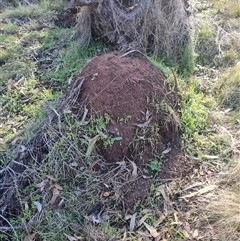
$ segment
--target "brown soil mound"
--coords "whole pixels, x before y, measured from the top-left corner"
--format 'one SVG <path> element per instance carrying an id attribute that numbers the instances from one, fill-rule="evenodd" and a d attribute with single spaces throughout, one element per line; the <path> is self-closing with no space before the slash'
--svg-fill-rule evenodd
<path id="1" fill-rule="evenodd" d="M 179 107 L 178 98 L 173 86 L 168 85 L 165 75 L 157 67 L 153 66 L 149 60 L 141 54 L 136 51 L 128 54 L 116 53 L 106 54 L 95 58 L 83 69 L 79 77 L 79 81 L 84 78 L 83 89 L 79 98 L 81 102 L 85 101 L 87 108 L 91 110 L 91 115 L 97 118 L 106 114 L 111 118 L 104 132 L 111 138 L 116 138 L 112 146 L 105 148 L 100 140 L 97 145 L 101 155 L 108 161 L 113 162 L 119 161 L 125 156 L 135 161 L 140 166 L 159 157 L 166 148 L 170 146 L 175 150 L 179 139 L 178 120 L 178 109 Z"/>

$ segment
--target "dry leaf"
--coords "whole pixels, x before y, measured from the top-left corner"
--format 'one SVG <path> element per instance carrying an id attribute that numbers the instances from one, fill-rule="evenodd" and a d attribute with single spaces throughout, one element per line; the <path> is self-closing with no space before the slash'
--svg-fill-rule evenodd
<path id="1" fill-rule="evenodd" d="M 26 236 L 24 239 L 24 241 L 34 241 L 35 239 L 36 234 L 35 233 L 33 234 L 29 235 L 31 236 Z"/>
<path id="2" fill-rule="evenodd" d="M 99 162 L 102 160 L 100 159 L 98 159 L 94 161 L 89 167 L 90 170 Z"/>
<path id="3" fill-rule="evenodd" d="M 154 227 L 156 228 L 164 221 L 167 216 L 162 213 L 161 214 L 158 220 L 154 223 Z"/>
<path id="4" fill-rule="evenodd" d="M 191 237 L 190 236 L 187 231 L 183 229 L 182 231 L 181 229 L 182 234 L 187 238 Z"/>
<path id="5" fill-rule="evenodd" d="M 138 176 L 137 171 L 137 166 L 133 161 L 129 160 L 131 163 L 133 167 L 132 176 L 134 178 L 136 178 Z"/>
<path id="6" fill-rule="evenodd" d="M 122 241 L 126 241 L 127 234 L 125 230 L 124 235 L 124 237 L 123 235 Z"/>
<path id="7" fill-rule="evenodd" d="M 40 202 L 36 201 L 35 201 L 32 203 L 36 206 L 39 213 L 42 211 L 42 206 Z"/>
<path id="8" fill-rule="evenodd" d="M 91 80 L 94 80 L 98 75 L 98 73 L 95 73 L 91 76 L 93 76 Z"/>
<path id="9" fill-rule="evenodd" d="M 217 185 L 212 185 L 205 187 L 199 190 L 198 192 L 199 194 L 203 194 L 207 192 L 211 191 L 217 188 Z"/>
<path id="10" fill-rule="evenodd" d="M 111 186 L 105 183 L 102 184 L 107 188 L 108 188 L 110 187 Z"/>
<path id="11" fill-rule="evenodd" d="M 56 188 L 59 190 L 63 190 L 63 189 L 59 184 L 55 183 L 54 186 Z"/>
<path id="12" fill-rule="evenodd" d="M 219 156 L 207 155 L 203 155 L 202 158 L 205 159 L 211 159 L 212 160 L 219 159 Z"/>
<path id="13" fill-rule="evenodd" d="M 47 178 L 55 182 L 56 182 L 56 179 L 51 175 L 46 175 Z"/>
<path id="14" fill-rule="evenodd" d="M 166 149 L 161 153 L 163 154 L 167 154 L 171 151 L 171 147 L 170 147 Z"/>
<path id="15" fill-rule="evenodd" d="M 164 189 L 165 187 L 166 186 L 162 185 L 158 187 L 157 190 L 160 191 L 160 192 L 162 196 L 166 202 L 170 203 L 170 201 L 168 195 L 166 194 Z"/>
<path id="16" fill-rule="evenodd" d="M 69 109 L 64 109 L 63 112 L 65 114 L 71 114 L 73 112 Z"/>
<path id="17" fill-rule="evenodd" d="M 74 236 L 76 238 L 77 238 L 78 241 L 81 240 L 86 240 L 85 237 L 81 237 L 76 235 L 75 233 Z"/>
<path id="18" fill-rule="evenodd" d="M 127 220 L 131 219 L 132 215 L 128 214 L 130 215 L 127 215 L 123 218 L 126 220 Z"/>
<path id="19" fill-rule="evenodd" d="M 80 122 L 80 125 L 87 125 L 85 124 L 89 122 L 85 122 L 86 117 L 88 112 L 88 109 L 85 107 L 84 113 L 82 118 Z"/>
<path id="20" fill-rule="evenodd" d="M 15 146 L 17 142 L 17 141 L 21 139 L 19 136 L 16 136 L 11 143 L 12 146 Z"/>
<path id="21" fill-rule="evenodd" d="M 55 202 L 60 193 L 60 191 L 56 188 L 54 188 L 53 191 L 53 195 L 50 202 L 51 202 L 51 204 L 52 206 Z"/>
<path id="22" fill-rule="evenodd" d="M 120 162 L 116 162 L 116 164 L 118 164 L 120 166 L 124 165 L 126 162 L 124 160 Z"/>
<path id="23" fill-rule="evenodd" d="M 193 233 L 193 238 L 194 238 L 198 237 L 199 233 L 198 229 L 195 229 Z"/>
<path id="24" fill-rule="evenodd" d="M 145 215 L 139 220 L 138 225 L 139 226 L 141 226 L 146 220 L 146 219 L 151 215 L 147 214 Z"/>
<path id="25" fill-rule="evenodd" d="M 40 188 L 40 189 L 42 192 L 45 186 L 48 182 L 48 180 L 46 179 L 41 182 L 42 183 L 35 184 L 35 187 Z"/>
<path id="26" fill-rule="evenodd" d="M 135 226 L 136 218 L 137 213 L 134 213 L 131 218 L 130 223 L 129 229 L 131 233 L 133 231 Z"/>
<path id="27" fill-rule="evenodd" d="M 189 198 L 195 196 L 199 194 L 203 194 L 213 190 L 217 188 L 217 186 L 215 185 L 210 185 L 208 186 L 203 188 L 197 191 L 181 197 L 179 198 Z"/>
<path id="28" fill-rule="evenodd" d="M 65 233 L 64 232 L 64 236 L 70 241 L 77 241 L 78 239 L 72 236 L 68 235 Z"/>
<path id="29" fill-rule="evenodd" d="M 152 236 L 153 237 L 155 238 L 161 234 L 159 233 L 158 233 L 156 229 L 153 227 L 149 225 L 145 222 L 144 223 L 145 227 L 146 227 Z"/>
<path id="30" fill-rule="evenodd" d="M 140 128 L 144 128 L 148 126 L 148 125 L 152 119 L 152 117 L 148 119 L 145 123 L 141 124 L 134 124 Z"/>
<path id="31" fill-rule="evenodd" d="M 203 185 L 205 183 L 201 182 L 197 182 L 183 189 L 183 191 L 185 191 L 192 188 Z"/>
<path id="32" fill-rule="evenodd" d="M 91 139 L 90 138 L 89 142 L 86 154 L 84 155 L 87 157 L 89 157 L 91 154 L 93 150 L 95 144 L 97 140 L 100 135 L 99 133 L 98 135 L 97 135 Z"/>

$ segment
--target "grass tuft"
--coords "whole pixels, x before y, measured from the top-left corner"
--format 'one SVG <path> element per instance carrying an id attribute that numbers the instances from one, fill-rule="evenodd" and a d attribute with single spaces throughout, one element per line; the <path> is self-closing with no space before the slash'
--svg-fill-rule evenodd
<path id="1" fill-rule="evenodd" d="M 214 222 L 212 226 L 214 230 L 215 236 L 218 240 L 228 240 L 235 241 L 239 240 L 240 236 L 240 175 L 240 161 L 238 159 L 230 169 L 228 168 L 227 172 L 223 173 L 218 181 L 222 187 L 214 196 L 214 198 L 210 201 L 205 210 L 207 210 L 209 217 L 209 221 Z"/>
<path id="2" fill-rule="evenodd" d="M 237 65 L 229 69 L 220 76 L 217 81 L 215 90 L 217 95 L 218 102 L 222 107 L 226 109 L 229 108 L 234 111 L 239 111 L 240 109 L 240 104 L 239 106 L 240 100 L 240 63 L 237 64 Z"/>

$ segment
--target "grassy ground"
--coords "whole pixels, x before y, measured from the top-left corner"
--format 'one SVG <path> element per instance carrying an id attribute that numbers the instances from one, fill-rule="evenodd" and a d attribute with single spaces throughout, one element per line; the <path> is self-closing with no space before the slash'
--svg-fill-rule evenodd
<path id="1" fill-rule="evenodd" d="M 131 165 L 117 177 L 111 173 L 101 176 L 86 169 L 85 156 L 91 154 L 91 142 L 79 143 L 74 132 L 83 130 L 69 110 L 65 109 L 64 125 L 66 129 L 59 138 L 58 133 L 54 132 L 54 123 L 49 124 L 47 142 L 52 148 L 51 162 L 42 165 L 41 170 L 35 173 L 33 183 L 19 194 L 23 211 L 20 217 L 13 217 L 8 221 L 14 231 L 10 233 L 0 229 L 0 240 L 152 240 L 239 240 L 240 219 L 239 206 L 240 194 L 239 190 L 240 112 L 239 106 L 240 80 L 239 11 L 239 1 L 190 1 L 194 18 L 195 71 L 193 75 L 185 79 L 178 77 L 181 99 L 181 121 L 183 149 L 194 167 L 191 175 L 163 184 L 159 181 L 152 183 L 149 198 L 143 203 L 135 221 L 134 216 L 127 213 L 112 213 L 97 225 L 86 217 L 85 210 L 89 210 L 96 202 L 99 195 L 108 195 L 107 191 L 110 184 L 117 188 L 119 179 L 128 178 L 134 169 Z M 14 149 L 35 134 L 36 123 L 41 124 L 45 117 L 46 107 L 54 109 L 59 97 L 68 88 L 87 61 L 104 48 L 101 43 L 93 43 L 87 48 L 79 48 L 73 40 L 74 28 L 63 28 L 54 26 L 54 20 L 62 7 L 60 1 L 50 1 L 44 0 L 37 4 L 9 6 L 0 13 L 0 148 L 0 164 L 2 168 L 10 160 Z M 94 120 L 86 132 L 92 132 L 91 126 L 106 124 L 104 120 Z M 129 223 L 135 223 L 135 231 L 129 231 Z M 82 166 L 75 167 L 77 158 L 82 160 Z M 58 197 L 60 203 L 58 207 L 51 206 Z M 171 71 L 164 67 L 166 74 L 171 76 Z M 163 69 L 164 64 L 159 62 L 155 63 Z M 42 188 L 43 192 L 36 191 Z"/>

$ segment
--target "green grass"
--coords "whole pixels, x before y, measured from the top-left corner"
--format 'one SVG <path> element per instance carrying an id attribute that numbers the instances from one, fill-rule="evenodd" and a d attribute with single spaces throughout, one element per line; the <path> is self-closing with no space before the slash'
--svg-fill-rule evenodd
<path id="1" fill-rule="evenodd" d="M 21 24 L 24 31 L 21 31 L 17 25 L 13 23 L 4 21 L 0 23 L 2 29 L 2 33 L 0 39 L 2 46 L 0 50 L 0 69 L 1 73 L 0 80 L 0 87 L 1 95 L 0 104 L 3 114 L 0 119 L 4 125 L 0 131 L 1 142 L 5 142 L 12 138 L 17 132 L 23 128 L 23 124 L 29 119 L 37 115 L 41 111 L 41 107 L 48 101 L 52 101 L 56 100 L 61 92 L 66 88 L 79 72 L 82 67 L 86 64 L 87 60 L 95 55 L 97 50 L 102 44 L 92 43 L 89 49 L 80 48 L 72 39 L 74 33 L 73 29 L 55 28 L 51 28 L 50 26 L 39 31 L 38 27 L 44 22 L 48 23 L 56 15 L 55 10 L 60 6 L 58 2 L 42 1 L 37 5 L 28 5 L 30 6 L 20 5 L 13 9 L 7 9 L 1 15 L 2 19 L 21 17 Z M 42 21 L 28 21 L 33 17 L 38 17 Z M 24 117 L 23 123 L 20 126 L 17 121 Z M 12 125 L 7 125 L 11 118 Z"/>
<path id="2" fill-rule="evenodd" d="M 29 17 L 33 18 L 34 17 L 41 17 L 51 15 L 53 14 L 53 12 L 61 8 L 62 4 L 60 0 L 53 1 L 45 0 L 44 1 L 40 1 L 40 3 L 38 4 L 34 4 L 26 5 L 19 3 L 18 3 L 16 7 L 7 9 L 2 13 L 0 13 L 0 18 L 6 19 L 9 18 L 16 18 L 21 19 Z"/>
<path id="3" fill-rule="evenodd" d="M 192 138 L 194 134 L 199 132 L 205 130 L 208 124 L 208 100 L 200 90 L 197 81 L 189 79 L 189 83 L 188 83 L 183 91 L 181 101 L 181 127 L 183 134 L 183 138 L 186 139 Z"/>
<path id="4" fill-rule="evenodd" d="M 193 72 L 194 72 L 195 66 L 194 50 L 193 49 L 192 43 L 191 43 L 183 49 L 179 49 L 178 51 L 179 59 L 177 63 L 173 62 L 172 60 L 172 56 L 168 56 L 166 53 L 166 56 L 161 59 L 158 59 L 154 57 L 150 56 L 148 58 L 153 64 L 164 72 L 167 76 L 170 75 L 172 69 L 180 76 L 184 78 L 190 77 Z"/>
<path id="5" fill-rule="evenodd" d="M 54 60 L 55 68 L 56 66 L 58 71 L 56 71 L 56 68 L 53 70 L 47 72 L 41 77 L 47 80 L 52 80 L 57 81 L 60 85 L 65 86 L 70 83 L 67 82 L 69 81 L 78 74 L 80 69 L 84 67 L 88 59 L 94 57 L 98 49 L 102 47 L 102 43 L 96 43 L 92 42 L 88 48 L 83 48 L 78 46 L 77 43 L 73 43 L 68 46 L 69 47 L 63 48 L 59 51 L 58 58 Z M 59 38 L 61 38 L 61 35 L 59 35 Z"/>

